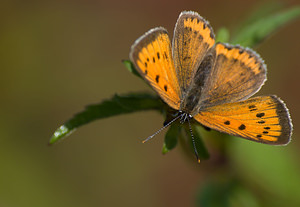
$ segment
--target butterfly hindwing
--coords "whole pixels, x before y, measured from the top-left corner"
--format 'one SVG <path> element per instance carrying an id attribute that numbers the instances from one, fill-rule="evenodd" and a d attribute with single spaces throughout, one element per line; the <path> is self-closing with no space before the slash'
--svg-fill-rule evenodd
<path id="1" fill-rule="evenodd" d="M 149 31 L 137 40 L 133 45 L 131 49 L 130 56 L 131 61 L 133 62 L 137 70 L 141 75 L 153 88 L 160 96 L 165 102 L 173 108 L 178 110 L 180 102 L 180 92 L 176 76 L 173 59 L 172 57 L 170 40 L 166 30 L 162 27 L 158 27 L 153 29 Z"/>
<path id="2" fill-rule="evenodd" d="M 222 43 L 216 43 L 215 48 L 216 55 L 215 64 L 208 77 L 205 83 L 205 90 L 202 91 L 200 103 L 205 107 L 208 106 L 219 105 L 225 103 L 234 102 L 246 99 L 258 91 L 266 80 L 266 67 L 263 61 L 257 53 L 248 48 L 244 48 L 240 46 L 234 46 Z"/>
<path id="3" fill-rule="evenodd" d="M 214 46 L 215 40 L 213 31 L 208 22 L 204 19 L 198 14 L 194 12 L 187 11 L 181 13 L 179 17 L 175 26 L 173 39 L 172 46 L 172 50 L 176 72 L 180 89 L 183 95 L 188 88 L 200 64 L 208 50 Z"/>
<path id="4" fill-rule="evenodd" d="M 229 103 L 217 106 L 210 107 L 193 117 L 199 122 L 205 126 L 231 135 L 245 138 L 253 141 L 275 145 L 285 145 L 290 141 L 292 126 L 288 110 L 283 102 L 275 96 L 264 96 L 252 98 L 242 102 Z"/>

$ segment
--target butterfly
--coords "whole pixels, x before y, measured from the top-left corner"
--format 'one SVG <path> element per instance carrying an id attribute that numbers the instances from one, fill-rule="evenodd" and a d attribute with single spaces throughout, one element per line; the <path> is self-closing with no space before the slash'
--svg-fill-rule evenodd
<path id="1" fill-rule="evenodd" d="M 166 29 L 162 27 L 151 29 L 135 41 L 131 48 L 130 59 L 139 73 L 152 87 L 156 91 L 163 101 L 179 113 L 168 125 L 180 118 L 181 123 L 194 119 L 204 126 L 218 131 L 257 142 L 273 145 L 285 145 L 290 142 L 292 131 L 292 125 L 289 112 L 283 101 L 275 95 L 249 98 L 259 90 L 266 80 L 266 66 L 259 54 L 249 48 L 225 43 L 215 42 L 215 36 L 212 28 L 208 22 L 196 12 L 188 11 L 182 11 L 175 26 L 172 45 Z M 196 156 L 199 162 L 194 140 L 192 136 Z"/>

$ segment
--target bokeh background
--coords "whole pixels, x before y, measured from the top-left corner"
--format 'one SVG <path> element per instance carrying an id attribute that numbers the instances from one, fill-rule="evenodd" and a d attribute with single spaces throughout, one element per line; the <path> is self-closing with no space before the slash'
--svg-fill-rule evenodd
<path id="1" fill-rule="evenodd" d="M 50 147 L 46 144 L 56 128 L 87 105 L 100 102 L 117 94 L 140 91 L 151 91 L 145 83 L 128 72 L 120 60 L 127 59 L 131 44 L 141 35 L 152 27 L 163 26 L 172 34 L 177 17 L 182 10 L 194 10 L 209 20 L 215 31 L 224 26 L 232 30 L 256 8 L 266 1 L 218 0 L 214 1 L 194 0 L 179 1 L 161 0 L 144 1 L 136 0 L 112 0 L 108 1 L 84 0 L 24 1 L 16 0 L 0 2 L 0 90 L 1 94 L 0 109 L 0 207 L 54 206 L 58 207 L 115 206 L 205 206 L 205 194 L 213 200 L 222 200 L 226 196 L 224 192 L 234 192 L 229 196 L 229 206 L 284 206 L 300 206 L 300 182 L 299 135 L 300 111 L 299 107 L 300 71 L 299 53 L 300 49 L 300 20 L 292 22 L 270 37 L 257 50 L 268 64 L 268 80 L 259 94 L 276 94 L 285 101 L 293 118 L 294 130 L 292 143 L 285 147 L 268 146 L 230 137 L 225 159 L 217 144 L 222 141 L 223 136 L 215 132 L 206 133 L 204 140 L 209 147 L 212 158 L 197 165 L 195 161 L 184 154 L 180 146 L 166 155 L 161 154 L 164 132 L 145 145 L 140 141 L 162 126 L 163 117 L 155 112 L 145 112 L 119 116 L 94 122 L 79 129 L 64 141 Z M 286 10 L 300 3 L 296 0 L 267 2 L 282 5 Z M 218 192 L 220 196 L 211 196 Z"/>

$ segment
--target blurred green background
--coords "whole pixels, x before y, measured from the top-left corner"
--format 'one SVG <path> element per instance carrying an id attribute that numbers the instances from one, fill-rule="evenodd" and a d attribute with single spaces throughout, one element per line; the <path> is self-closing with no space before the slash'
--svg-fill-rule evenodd
<path id="1" fill-rule="evenodd" d="M 120 60 L 127 59 L 131 44 L 141 35 L 152 27 L 165 26 L 171 35 L 179 13 L 183 10 L 194 10 L 210 21 L 215 31 L 224 26 L 232 30 L 256 8 L 264 2 L 260 1 L 221 0 L 211 1 L 190 0 L 178 2 L 167 0 L 140 1 L 136 0 L 124 1 L 120 0 L 100 1 L 93 0 L 61 1 L 24 1 L 17 0 L 0 2 L 0 88 L 1 92 L 0 145 L 0 207 L 54 206 L 59 207 L 72 206 L 76 207 L 91 206 L 220 206 L 300 206 L 300 169 L 298 129 L 300 118 L 299 102 L 300 70 L 299 58 L 300 44 L 300 20 L 292 22 L 270 37 L 257 50 L 268 65 L 268 80 L 258 94 L 276 94 L 284 100 L 290 110 L 294 126 L 293 140 L 287 147 L 278 147 L 263 145 L 240 139 L 228 137 L 226 152 L 221 152 L 219 144 L 225 138 L 216 132 L 205 133 L 204 137 L 212 157 L 199 165 L 184 154 L 180 146 L 163 156 L 161 152 L 164 134 L 163 132 L 145 145 L 140 142 L 161 127 L 164 120 L 157 112 L 146 112 L 120 116 L 94 122 L 81 128 L 65 140 L 51 147 L 47 146 L 48 141 L 55 129 L 60 125 L 89 104 L 98 103 L 116 93 L 120 94 L 142 90 L 151 91 L 145 83 L 128 72 Z M 274 7 L 283 4 L 284 8 L 290 8 L 300 3 L 296 0 L 267 2 Z"/>

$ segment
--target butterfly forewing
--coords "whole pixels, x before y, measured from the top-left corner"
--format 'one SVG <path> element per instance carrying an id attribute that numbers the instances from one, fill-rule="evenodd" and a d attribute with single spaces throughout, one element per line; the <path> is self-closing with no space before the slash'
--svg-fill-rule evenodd
<path id="1" fill-rule="evenodd" d="M 198 14 L 194 12 L 182 12 L 179 17 L 175 26 L 173 40 L 172 50 L 174 61 L 176 71 L 179 85 L 181 90 L 181 94 L 184 96 L 186 91 L 190 85 L 193 77 L 205 55 L 210 48 L 212 48 L 215 42 L 213 30 L 212 29 L 206 20 L 205 20 Z"/>
<path id="2" fill-rule="evenodd" d="M 154 89 L 166 103 L 175 109 L 179 109 L 180 99 L 180 92 L 179 87 L 176 76 L 173 59 L 172 57 L 170 40 L 166 30 L 160 27 L 151 30 L 137 40 L 132 46 L 130 54 L 130 58 L 133 63 L 138 71 L 142 76 Z"/>
<path id="3" fill-rule="evenodd" d="M 209 74 L 205 84 L 205 88 L 202 92 L 200 102 L 203 108 L 207 106 L 219 105 L 225 103 L 234 102 L 247 99 L 260 89 L 266 79 L 266 68 L 260 56 L 250 49 L 239 46 L 234 46 L 227 44 L 217 43 L 215 47 L 216 56 L 215 61 L 215 65 Z"/>
<path id="4" fill-rule="evenodd" d="M 245 101 L 224 104 L 222 105 L 210 107 L 193 117 L 199 122 L 205 126 L 228 134 L 252 140 L 258 142 L 276 145 L 286 145 L 290 140 L 292 126 L 288 110 L 283 102 L 275 96 L 263 96 L 249 99 Z"/>

